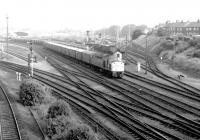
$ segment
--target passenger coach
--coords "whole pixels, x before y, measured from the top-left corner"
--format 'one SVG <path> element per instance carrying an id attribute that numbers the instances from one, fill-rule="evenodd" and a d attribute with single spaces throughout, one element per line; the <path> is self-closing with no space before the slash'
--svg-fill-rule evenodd
<path id="1" fill-rule="evenodd" d="M 100 71 L 109 75 L 113 77 L 121 78 L 123 76 L 124 70 L 124 63 L 122 57 L 122 53 L 118 51 L 115 52 L 111 54 L 98 52 L 94 51 L 90 51 L 85 49 L 82 49 L 65 45 L 60 44 L 51 42 L 45 42 L 48 43 L 44 46 L 49 49 L 71 57 L 88 64 L 96 68 Z"/>

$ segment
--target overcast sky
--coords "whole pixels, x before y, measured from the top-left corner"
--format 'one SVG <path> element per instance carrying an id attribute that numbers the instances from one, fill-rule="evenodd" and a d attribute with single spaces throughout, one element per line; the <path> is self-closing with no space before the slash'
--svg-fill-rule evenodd
<path id="1" fill-rule="evenodd" d="M 152 27 L 167 20 L 175 21 L 176 20 L 186 20 L 195 21 L 200 18 L 200 0 L 0 0 L 0 27 L 4 27 L 6 24 L 6 15 L 10 16 L 9 17 L 9 25 L 14 28 L 26 28 L 50 30 L 67 28 L 81 30 L 91 30 L 98 29 L 104 27 L 108 27 L 113 24 L 122 26 L 126 24 L 137 24 L 135 25 L 145 24 L 150 27 Z"/>

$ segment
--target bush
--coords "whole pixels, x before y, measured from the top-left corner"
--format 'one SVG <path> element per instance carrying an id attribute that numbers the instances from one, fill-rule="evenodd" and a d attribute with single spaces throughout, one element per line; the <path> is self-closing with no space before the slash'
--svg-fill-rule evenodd
<path id="1" fill-rule="evenodd" d="M 137 28 L 134 32 L 133 30 L 132 36 L 132 40 L 134 40 L 138 38 L 139 36 L 143 34 L 142 30 L 138 29 Z"/>
<path id="2" fill-rule="evenodd" d="M 56 140 L 96 140 L 95 134 L 94 133 L 87 125 L 79 124 L 78 121 L 71 117 L 72 114 L 71 113 L 72 111 L 70 107 L 69 108 L 69 104 L 64 101 L 60 100 L 59 100 L 55 102 L 49 107 L 48 112 L 45 118 L 44 132 L 46 133 L 49 138 Z"/>
<path id="3" fill-rule="evenodd" d="M 55 102 L 54 102 L 49 108 L 47 112 L 46 119 L 45 118 L 46 125 L 44 130 L 48 137 L 53 138 L 51 137 L 58 139 L 56 138 L 60 138 L 71 126 L 72 125 L 74 125 L 70 122 L 71 114 L 71 109 L 68 104 L 65 101 L 59 100 Z"/>
<path id="4" fill-rule="evenodd" d="M 97 137 L 96 139 L 95 135 L 89 127 L 85 125 L 79 125 L 81 126 L 76 126 L 71 128 L 67 133 L 65 137 L 64 135 L 64 139 L 63 137 L 62 140 L 97 140 Z"/>
<path id="5" fill-rule="evenodd" d="M 69 117 L 71 116 L 71 109 L 69 105 L 69 104 L 64 101 L 60 100 L 59 100 L 55 102 L 49 107 L 48 111 L 47 118 L 56 118 L 57 116 L 61 116 L 63 115 Z"/>
<path id="6" fill-rule="evenodd" d="M 197 45 L 197 41 L 195 40 L 190 40 L 189 42 L 190 46 L 196 46 Z"/>
<path id="7" fill-rule="evenodd" d="M 192 39 L 189 41 L 189 45 L 192 46 L 197 47 L 195 48 L 200 48 L 200 39 Z"/>
<path id="8" fill-rule="evenodd" d="M 174 43 L 172 41 L 168 41 L 168 39 L 166 42 L 166 40 L 162 42 L 161 41 L 161 45 L 165 50 L 169 50 L 174 48 Z"/>
<path id="9" fill-rule="evenodd" d="M 63 134 L 69 130 L 69 128 L 71 128 L 74 124 L 69 121 L 68 118 L 67 118 L 64 116 L 58 116 L 55 118 L 46 118 L 45 122 L 46 124 L 44 131 L 47 135 L 49 138 L 53 138 L 56 139 L 61 138 Z"/>
<path id="10" fill-rule="evenodd" d="M 194 58 L 200 58 L 200 50 L 196 50 L 193 55 Z"/>
<path id="11" fill-rule="evenodd" d="M 157 36 L 162 37 L 162 36 L 166 36 L 167 34 L 166 30 L 162 28 L 158 28 L 157 32 Z"/>
<path id="12" fill-rule="evenodd" d="M 32 78 L 24 80 L 20 86 L 20 90 L 19 95 L 20 99 L 25 106 L 34 106 L 38 104 L 40 104 L 46 100 L 43 99 L 45 99 L 47 92 L 46 94 L 47 90 L 49 92 L 48 88 L 44 85 L 43 85 L 38 81 L 34 79 L 30 79 Z"/>

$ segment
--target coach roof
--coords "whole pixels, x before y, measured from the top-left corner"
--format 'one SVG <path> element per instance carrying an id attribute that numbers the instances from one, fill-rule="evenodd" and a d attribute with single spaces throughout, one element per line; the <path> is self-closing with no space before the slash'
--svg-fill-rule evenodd
<path id="1" fill-rule="evenodd" d="M 74 47 L 67 45 L 57 43 L 53 42 L 46 42 L 49 44 L 60 47 L 65 48 L 76 51 L 81 52 L 87 53 L 88 54 L 97 56 L 101 57 L 105 57 L 109 55 L 109 54 L 102 53 L 100 52 L 96 52 L 83 49 Z"/>

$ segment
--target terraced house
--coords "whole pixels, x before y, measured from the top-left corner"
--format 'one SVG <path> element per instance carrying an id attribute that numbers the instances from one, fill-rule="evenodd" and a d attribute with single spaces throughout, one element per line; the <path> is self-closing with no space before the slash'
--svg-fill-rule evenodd
<path id="1" fill-rule="evenodd" d="M 199 20 L 195 22 L 182 22 L 184 21 L 179 22 L 179 21 L 172 23 L 167 22 L 163 27 L 166 31 L 168 35 L 176 35 L 180 34 L 187 35 L 200 35 L 200 20 Z"/>

